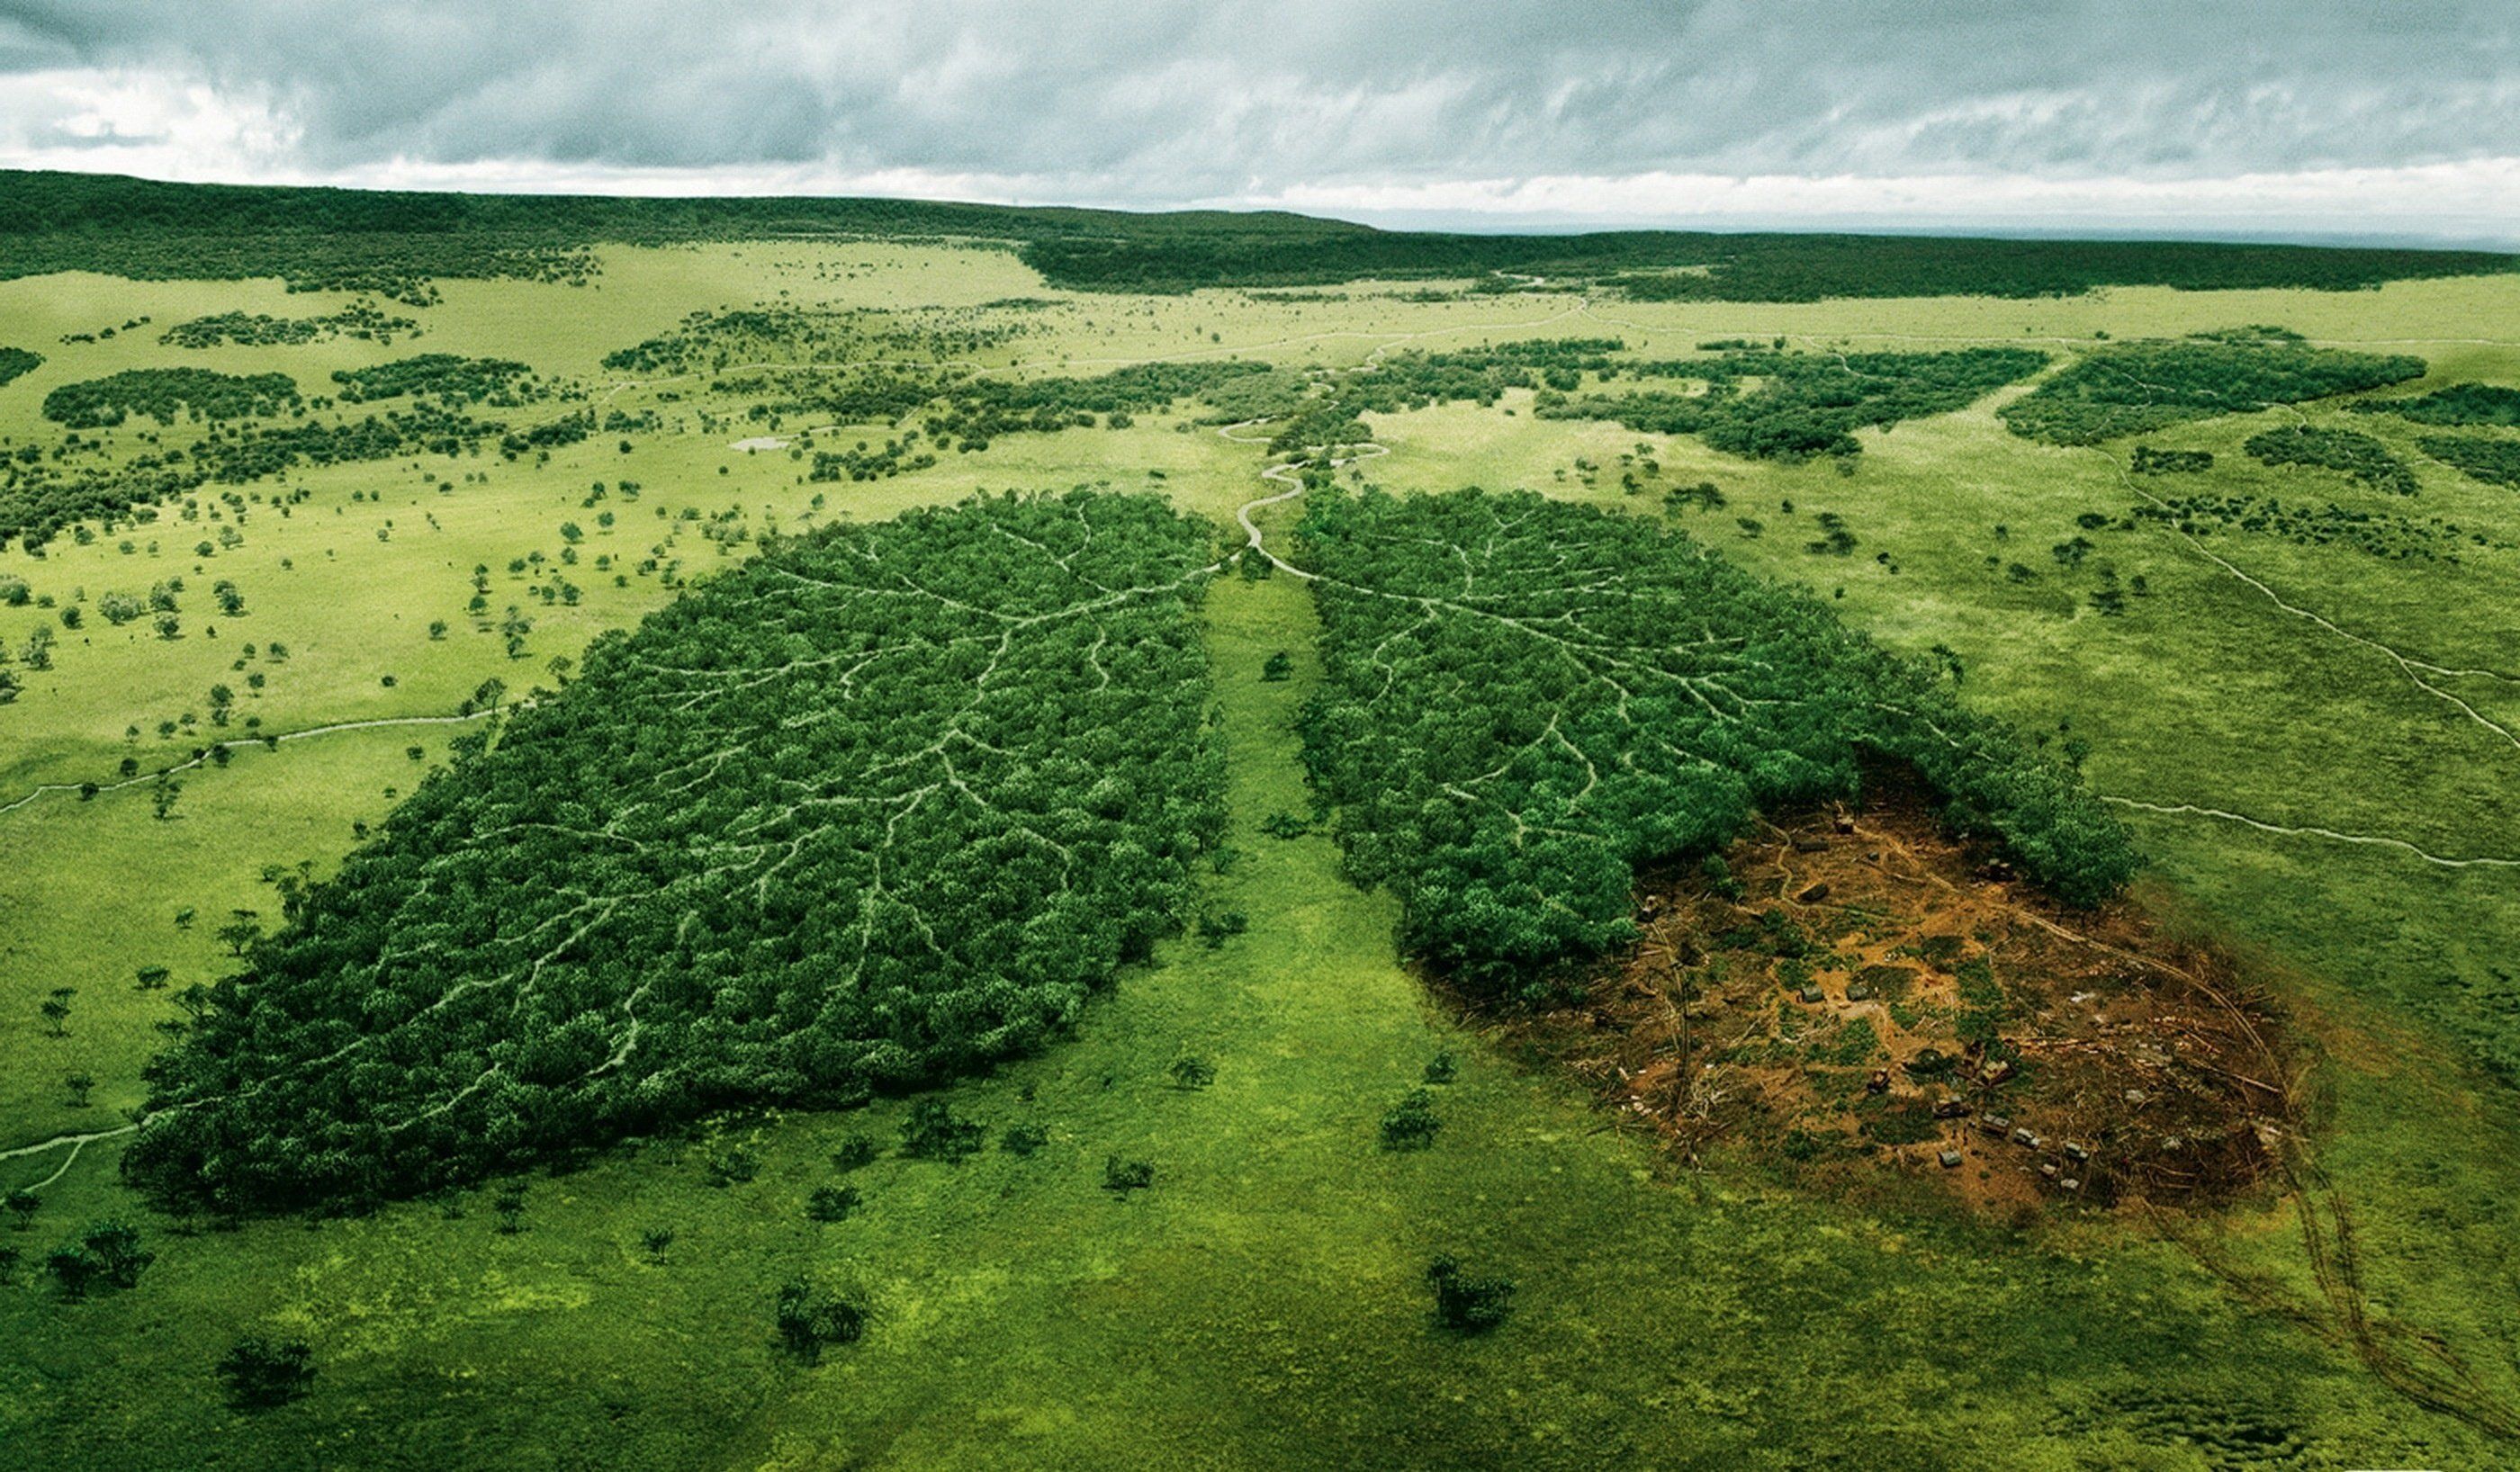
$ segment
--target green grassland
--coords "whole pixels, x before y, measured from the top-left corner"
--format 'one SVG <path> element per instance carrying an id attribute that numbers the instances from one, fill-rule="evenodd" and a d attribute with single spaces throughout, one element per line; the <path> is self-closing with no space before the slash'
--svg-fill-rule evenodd
<path id="1" fill-rule="evenodd" d="M 1817 1201 L 1777 1186 L 1754 1160 L 1686 1168 L 1443 1010 L 1399 961 L 1397 904 L 1342 879 L 1326 832 L 1280 838 L 1262 824 L 1309 809 L 1295 710 L 1318 682 L 1312 604 L 1292 577 L 1218 580 L 1202 612 L 1222 714 L 1234 858 L 1201 884 L 1249 928 L 1212 948 L 1196 937 L 1125 970 L 1068 1041 L 940 1093 L 990 1148 L 957 1165 L 899 1158 L 906 1099 L 837 1113 L 742 1113 L 525 1182 L 519 1231 L 499 1231 L 494 1186 L 366 1215 L 178 1225 L 123 1186 L 120 1137 L 0 1159 L 0 1188 L 44 1183 L 0 1290 L 0 1451 L 20 1466 L 1938 1465 L 2234 1467 L 2508 1464 L 2494 1424 L 2520 1401 L 2520 501 L 2425 455 L 2415 423 L 2339 403 L 2192 421 L 2089 449 L 2012 434 L 1996 413 L 2037 379 L 1956 412 L 1858 432 L 1862 453 L 1799 463 L 1745 460 L 1607 423 L 1542 420 L 1519 389 L 1496 404 L 1368 416 L 1383 453 L 1338 471 L 1397 491 L 1525 488 L 1670 520 L 1752 569 L 1808 585 L 1872 638 L 1900 651 L 1951 650 L 1972 705 L 2078 751 L 2151 861 L 2139 890 L 2164 914 L 2226 938 L 2273 980 L 2310 1058 L 2321 1185 L 2173 1229 L 2060 1211 L 2001 1228 L 1889 1172 L 1866 1200 Z M 2277 323 L 2324 346 L 2416 354 L 2429 372 L 2384 395 L 2520 380 L 2520 277 L 2456 277 L 2348 292 L 2115 288 L 2076 296 L 1655 303 L 1551 291 L 1418 298 L 1425 282 L 1135 296 L 1050 287 L 1008 250 L 835 241 L 605 247 L 587 284 L 448 278 L 393 345 L 337 335 L 290 345 L 159 345 L 180 322 L 233 311 L 308 318 L 352 304 L 270 282 L 53 275 L 0 283 L 0 343 L 43 354 L 0 389 L 0 449 L 61 438 L 37 406 L 62 384 L 177 363 L 329 390 L 335 373 L 424 352 L 518 360 L 657 425 L 515 460 L 397 458 L 201 492 L 202 516 L 0 552 L 31 602 L 0 609 L 13 651 L 40 622 L 57 638 L 0 712 L 0 1148 L 116 1129 L 184 986 L 221 974 L 239 909 L 277 920 L 262 874 L 327 871 L 474 727 L 458 715 L 484 679 L 520 693 L 781 530 L 961 500 L 977 488 L 1123 488 L 1230 527 L 1263 485 L 1260 448 L 1184 402 L 1125 427 L 997 435 L 985 450 L 874 482 L 806 482 L 803 448 L 734 450 L 771 430 L 697 379 L 640 382 L 600 366 L 691 313 L 782 302 L 1009 327 L 968 360 L 992 373 L 1086 374 L 1149 358 L 1355 369 L 1404 348 L 1617 335 L 1637 358 L 1780 336 L 1797 350 L 2033 344 L 2051 375 L 2106 342 Z M 2236 526 L 2185 532 L 2138 509 L 2179 496 L 2271 498 L 2455 524 L 2405 559 Z M 86 1222 L 117 1215 L 158 1254 L 136 1287 L 71 1305 L 43 1284 L 39 1259 Z M 2243 445 L 2288 425 L 2376 437 L 2418 481 L 2411 498 L 2316 467 L 2268 468 Z M 250 1330 L 314 1347 L 317 1376 L 295 1405 L 245 1414 L 226 1406 L 217 1357 Z M 810 1366 L 781 1352 L 769 1305 L 799 1273 L 864 1297 L 872 1329 Z M 1467 1339 L 1438 1329 L 1422 1278 L 1428 1258 L 1518 1283 L 1513 1316 Z M 1426 1152 L 1384 1152 L 1375 1124 L 1440 1049 L 1462 1060 Z M 182 576 L 181 637 L 147 621 L 65 629 L 58 606 Z M 148 775 L 217 736 L 292 736 L 180 773 L 178 799 L 156 818 Z M 241 543 L 196 558 L 218 490 L 248 497 Z M 2195 475 L 2127 473 L 2134 443 L 2213 452 Z M 2408 1397 L 2398 1366 L 2474 1389 L 2466 1419 Z M 2358 1280 L 2345 1299 L 2304 1236 L 2331 1249 L 2348 1222 Z M 813 1187 L 845 1181 L 864 1203 L 844 1222 L 804 1214 Z M 1102 1164 L 1143 1160 L 1149 1188 L 1105 1190 Z M 104 431 L 106 460 L 139 453 L 154 424 Z M 710 1162 L 742 1144 L 752 1179 L 710 1185 Z M 1813 554 L 1822 512 L 1856 539 L 1849 555 Z M 853 1137 L 886 1147 L 843 1178 L 831 1155 Z M 1725 505 L 1666 508 L 1668 490 L 1712 481 Z M 1300 502 L 1254 517 L 1289 549 Z M 513 654 L 497 624 L 512 603 L 533 621 Z M 213 685 L 236 690 L 234 725 L 210 725 Z M 883 425 L 824 431 L 820 445 L 883 439 Z M 38 1004 L 75 988 L 60 1038 Z M 998 1148 L 1009 1127 L 1037 1126 L 1030 1155 Z M 218 614 L 213 579 L 233 579 L 242 616 Z M 1167 1071 L 1187 1056 L 1216 1074 L 1204 1089 Z M 472 567 L 486 566 L 487 619 L 474 618 Z"/>

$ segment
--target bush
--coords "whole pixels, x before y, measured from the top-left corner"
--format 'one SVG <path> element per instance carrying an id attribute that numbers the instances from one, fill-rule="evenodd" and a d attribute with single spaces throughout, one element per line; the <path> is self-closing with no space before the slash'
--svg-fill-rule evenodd
<path id="1" fill-rule="evenodd" d="M 1398 1151 L 1423 1150 L 1430 1147 L 1442 1124 L 1433 1109 L 1433 1096 L 1425 1088 L 1414 1089 L 1383 1115 L 1379 1125 L 1379 1137 L 1382 1149 Z"/>
<path id="2" fill-rule="evenodd" d="M 1104 1165 L 1102 1183 L 1103 1188 L 1119 1196 L 1150 1187 L 1155 1173 L 1151 1163 L 1144 1161 L 1123 1161 L 1118 1155 L 1108 1155 Z"/>
<path id="3" fill-rule="evenodd" d="M 1500 1325 L 1508 1317 L 1516 1283 L 1505 1277 L 1476 1277 L 1464 1273 L 1451 1254 L 1434 1257 L 1424 1275 L 1434 1295 L 1436 1320 L 1445 1328 L 1466 1334 L 1484 1333 Z"/>
<path id="4" fill-rule="evenodd" d="M 99 1287 L 125 1289 L 135 1286 L 142 1271 L 153 1262 L 155 1254 L 142 1249 L 137 1230 L 115 1220 L 107 1219 L 89 1225 L 78 1237 L 52 1250 L 46 1263 L 65 1300 L 82 1300 Z"/>
<path id="5" fill-rule="evenodd" d="M 790 1278 L 778 1289 L 774 1302 L 774 1316 L 780 1340 L 790 1353 L 810 1363 L 818 1360 L 828 1346 L 854 1344 L 864 1337 L 869 1316 L 863 1304 L 811 1284 L 802 1278 Z"/>
<path id="6" fill-rule="evenodd" d="M 985 1134 L 984 1126 L 958 1118 L 946 1101 L 933 1098 L 916 1100 L 904 1122 L 902 1153 L 909 1158 L 957 1162 L 980 1149 Z"/>
<path id="7" fill-rule="evenodd" d="M 311 1346 L 301 1340 L 249 1335 L 237 1341 L 219 1362 L 218 1374 L 226 1388 L 230 1405 L 242 1410 L 271 1409 L 301 1398 L 314 1375 Z"/>
<path id="8" fill-rule="evenodd" d="M 809 1220 L 819 1224 L 836 1223 L 845 1220 L 863 1200 L 860 1191 L 854 1185 L 823 1185 L 814 1189 L 807 1198 L 806 1213 Z"/>

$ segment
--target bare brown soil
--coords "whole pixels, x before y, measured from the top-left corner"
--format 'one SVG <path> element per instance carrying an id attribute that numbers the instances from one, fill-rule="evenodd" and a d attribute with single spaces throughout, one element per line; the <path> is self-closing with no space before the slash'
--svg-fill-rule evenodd
<path id="1" fill-rule="evenodd" d="M 1931 1181 L 1979 1212 L 2013 1217 L 2048 1204 L 2211 1206 L 2274 1170 L 2294 1118 L 2277 1022 L 2229 959 L 2207 945 L 2172 938 L 2131 903 L 2090 913 L 2060 908 L 1987 855 L 1949 838 L 1913 784 L 1877 774 L 1860 810 L 1834 806 L 1780 817 L 1731 847 L 1722 873 L 1696 868 L 1648 877 L 1639 890 L 1640 945 L 1584 977 L 1581 1002 L 1495 1022 L 1593 1085 L 1623 1124 L 1654 1128 L 1685 1154 L 1752 1152 L 1818 1189 L 1853 1186 L 1890 1172 Z"/>

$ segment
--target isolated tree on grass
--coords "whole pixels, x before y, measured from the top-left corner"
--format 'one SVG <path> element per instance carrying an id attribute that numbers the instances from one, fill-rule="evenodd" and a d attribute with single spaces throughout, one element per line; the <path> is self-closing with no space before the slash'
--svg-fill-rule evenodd
<path id="1" fill-rule="evenodd" d="M 276 1407 L 301 1398 L 314 1375 L 311 1347 L 302 1340 L 270 1338 L 262 1335 L 249 1335 L 238 1340 L 219 1363 L 218 1374 L 227 1391 L 230 1405 L 241 1410 L 258 1410 Z"/>

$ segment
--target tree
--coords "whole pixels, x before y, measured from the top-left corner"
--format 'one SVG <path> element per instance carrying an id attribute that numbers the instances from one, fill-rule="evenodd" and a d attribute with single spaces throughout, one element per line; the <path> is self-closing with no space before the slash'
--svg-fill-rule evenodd
<path id="1" fill-rule="evenodd" d="M 182 790 L 182 783 L 168 776 L 161 774 L 153 784 L 153 814 L 158 821 L 165 821 L 171 818 L 173 810 Z"/>
<path id="2" fill-rule="evenodd" d="M 806 1214 L 809 1220 L 819 1224 L 835 1223 L 846 1219 L 861 1202 L 861 1193 L 855 1185 L 826 1185 L 815 1187 L 809 1195 L 806 1205 Z"/>
<path id="3" fill-rule="evenodd" d="M 911 1158 L 956 1162 L 980 1149 L 985 1131 L 980 1124 L 959 1118 L 945 1100 L 929 1097 L 916 1101 L 904 1121 L 902 1154 Z"/>
<path id="4" fill-rule="evenodd" d="M 82 1108 L 87 1107 L 90 1093 L 95 1082 L 92 1076 L 83 1072 L 69 1074 L 64 1079 L 65 1086 L 69 1094 L 69 1102 L 72 1107 Z"/>
<path id="5" fill-rule="evenodd" d="M 779 1288 L 774 1303 L 774 1316 L 781 1341 L 790 1353 L 811 1363 L 827 1346 L 853 1344 L 863 1337 L 869 1316 L 862 1304 L 811 1284 L 801 1277 L 789 1279 Z"/>
<path id="6" fill-rule="evenodd" d="M 303 1340 L 249 1335 L 238 1340 L 218 1364 L 218 1373 L 233 1407 L 245 1410 L 258 1410 L 276 1407 L 301 1398 L 314 1375 L 311 1347 Z"/>
<path id="7" fill-rule="evenodd" d="M 35 1213 L 40 1209 L 41 1199 L 32 1189 L 17 1188 L 9 1191 L 0 1200 L 0 1207 L 5 1207 L 16 1219 L 16 1228 L 22 1231 L 30 1228 Z"/>
<path id="8" fill-rule="evenodd" d="M 216 931 L 217 938 L 228 947 L 230 956 L 242 959 L 256 940 L 262 936 L 263 928 L 256 911 L 240 909 L 232 911 L 233 920 Z"/>
<path id="9" fill-rule="evenodd" d="M 1285 651 L 1282 650 L 1273 653 L 1264 661 L 1261 677 L 1264 682 L 1282 682 L 1291 678 L 1293 663 L 1291 655 Z"/>
<path id="10" fill-rule="evenodd" d="M 46 1262 L 66 1299 L 82 1299 L 99 1286 L 126 1289 L 135 1285 L 142 1271 L 154 1259 L 154 1254 L 143 1249 L 137 1230 L 110 1217 L 90 1224 L 78 1237 L 52 1250 Z"/>
<path id="11" fill-rule="evenodd" d="M 1176 1087 L 1186 1090 L 1201 1090 L 1210 1086 L 1215 1078 L 1215 1068 L 1204 1059 L 1192 1056 L 1187 1056 L 1175 1061 L 1168 1070 Z"/>
<path id="12" fill-rule="evenodd" d="M 1379 1136 L 1383 1149 L 1398 1151 L 1423 1150 L 1430 1147 L 1442 1124 L 1434 1112 L 1432 1094 L 1422 1087 L 1412 1091 L 1381 1117 Z"/>
<path id="13" fill-rule="evenodd" d="M 1483 1333 L 1501 1324 L 1508 1316 L 1516 1284 L 1510 1279 L 1500 1277 L 1476 1277 L 1463 1273 L 1456 1260 L 1447 1253 L 1432 1259 L 1425 1275 L 1434 1294 L 1436 1319 L 1446 1328 L 1467 1334 Z"/>
<path id="14" fill-rule="evenodd" d="M 76 993 L 74 988 L 57 987 L 39 1006 L 39 1012 L 47 1023 L 51 1036 L 58 1038 L 67 1037 L 67 1020 L 70 1013 L 69 999 Z"/>

